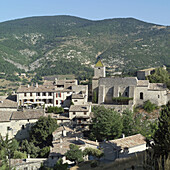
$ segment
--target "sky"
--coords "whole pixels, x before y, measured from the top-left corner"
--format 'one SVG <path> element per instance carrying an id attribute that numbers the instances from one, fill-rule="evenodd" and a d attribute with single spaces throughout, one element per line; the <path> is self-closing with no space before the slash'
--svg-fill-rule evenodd
<path id="1" fill-rule="evenodd" d="M 170 25 L 170 0 L 0 0 L 0 22 L 8 21 L 9 20 L 22 18 L 34 16 L 45 16 L 62 15 L 66 15 L 77 16 L 83 18 L 94 20 L 99 20 L 111 18 L 123 18 L 132 17 L 144 21 L 157 24 L 164 25 Z"/>

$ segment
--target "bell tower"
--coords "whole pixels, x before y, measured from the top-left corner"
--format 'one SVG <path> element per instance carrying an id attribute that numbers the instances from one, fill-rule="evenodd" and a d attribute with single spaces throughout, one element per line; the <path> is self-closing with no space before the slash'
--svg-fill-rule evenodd
<path id="1" fill-rule="evenodd" d="M 106 77 L 105 71 L 105 67 L 101 61 L 102 60 L 97 60 L 99 61 L 95 64 L 94 69 L 94 76 L 92 80 L 92 101 L 95 103 L 99 102 L 98 101 L 98 87 L 99 79 L 102 77 Z"/>

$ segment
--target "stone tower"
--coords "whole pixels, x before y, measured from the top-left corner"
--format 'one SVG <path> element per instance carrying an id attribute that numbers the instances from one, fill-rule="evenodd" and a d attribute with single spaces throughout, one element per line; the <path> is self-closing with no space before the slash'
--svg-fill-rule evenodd
<path id="1" fill-rule="evenodd" d="M 95 64 L 94 71 L 94 76 L 92 80 L 92 99 L 94 103 L 97 103 L 98 101 L 98 85 L 100 77 L 106 77 L 105 68 L 105 67 L 101 61 L 102 60 L 97 60 L 99 61 Z"/>

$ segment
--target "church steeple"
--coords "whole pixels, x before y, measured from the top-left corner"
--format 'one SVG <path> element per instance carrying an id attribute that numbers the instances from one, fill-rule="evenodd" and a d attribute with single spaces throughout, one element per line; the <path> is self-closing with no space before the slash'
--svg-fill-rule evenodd
<path id="1" fill-rule="evenodd" d="M 105 76 L 105 67 L 102 62 L 101 60 L 98 60 L 96 64 L 95 63 L 94 72 L 94 78 L 106 77 Z"/>
<path id="2" fill-rule="evenodd" d="M 95 63 L 95 67 L 104 67 L 103 62 L 102 64 L 101 60 L 98 60 L 96 64 Z"/>

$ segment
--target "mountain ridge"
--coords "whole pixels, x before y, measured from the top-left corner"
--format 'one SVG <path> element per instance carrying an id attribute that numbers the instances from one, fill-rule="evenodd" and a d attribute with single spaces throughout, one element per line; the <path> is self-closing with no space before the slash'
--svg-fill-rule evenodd
<path id="1" fill-rule="evenodd" d="M 12 64 L 12 61 L 21 65 L 31 71 L 34 71 L 42 75 L 61 74 L 71 73 L 76 75 L 79 70 L 81 73 L 89 70 L 90 74 L 97 57 L 101 58 L 105 65 L 117 71 L 137 69 L 161 65 L 170 63 L 170 52 L 169 48 L 170 38 L 170 27 L 149 23 L 132 18 L 119 18 L 99 20 L 90 20 L 72 16 L 58 15 L 60 16 L 51 16 L 29 17 L 0 23 L 0 71 L 3 72 L 5 64 L 10 68 L 4 72 L 22 71 Z M 74 67 L 71 70 L 70 66 Z"/>

